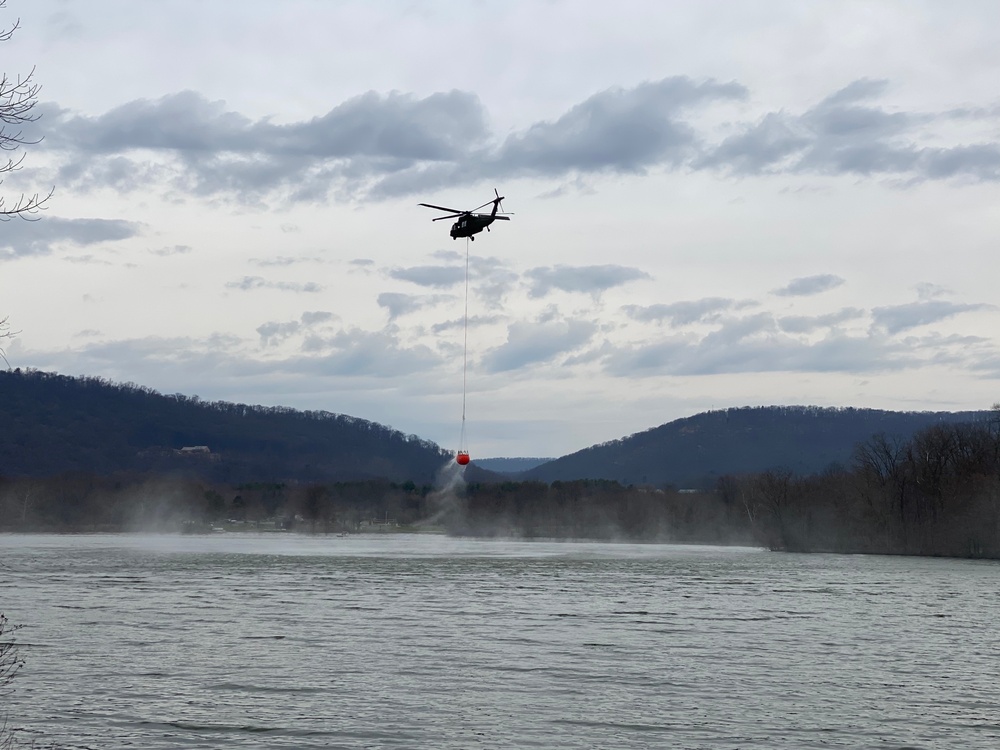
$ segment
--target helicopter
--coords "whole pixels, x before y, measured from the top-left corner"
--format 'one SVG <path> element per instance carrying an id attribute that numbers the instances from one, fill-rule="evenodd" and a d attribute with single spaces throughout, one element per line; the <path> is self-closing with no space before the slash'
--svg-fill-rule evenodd
<path id="1" fill-rule="evenodd" d="M 431 221 L 453 218 L 457 218 L 450 231 L 450 236 L 454 239 L 461 237 L 467 237 L 474 241 L 474 235 L 485 229 L 489 232 L 489 225 L 496 220 L 509 220 L 509 215 L 498 215 L 498 209 L 504 197 L 499 196 L 498 190 L 494 189 L 496 197 L 492 200 L 474 209 L 466 211 L 424 203 L 418 205 L 449 212 L 448 215 L 437 217 Z M 491 214 L 478 214 L 474 212 L 492 203 L 493 207 Z"/>

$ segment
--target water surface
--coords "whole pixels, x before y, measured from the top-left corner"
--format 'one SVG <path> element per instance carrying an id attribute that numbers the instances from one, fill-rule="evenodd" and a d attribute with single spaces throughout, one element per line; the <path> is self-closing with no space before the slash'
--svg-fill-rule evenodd
<path id="1" fill-rule="evenodd" d="M 9 709 L 11 722 L 40 748 L 713 748 L 1000 748 L 1000 567 L 996 563 L 939 559 L 783 554 L 743 548 L 464 540 L 420 535 L 313 537 L 286 535 L 218 534 L 213 536 L 99 535 L 52 536 L 0 535 L 0 609 L 26 627 L 18 633 L 26 663 Z"/>

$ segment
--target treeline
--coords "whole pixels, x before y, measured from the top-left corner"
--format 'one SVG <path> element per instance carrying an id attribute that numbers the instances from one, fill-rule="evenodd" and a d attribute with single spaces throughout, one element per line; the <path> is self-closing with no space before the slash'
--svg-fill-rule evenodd
<path id="1" fill-rule="evenodd" d="M 856 447 L 851 468 L 833 468 L 819 475 L 796 477 L 788 470 L 771 470 L 754 474 L 721 478 L 717 493 L 726 504 L 742 506 L 758 542 L 773 549 L 792 551 L 821 551 L 1000 558 L 1000 410 L 994 409 L 994 420 L 968 424 L 939 424 L 920 431 L 908 441 L 879 434 Z"/>
<path id="2" fill-rule="evenodd" d="M 251 529 L 292 529 L 321 532 L 358 531 L 376 524 L 411 525 L 430 518 L 430 485 L 418 486 L 410 481 L 399 483 L 383 480 L 305 484 L 277 482 L 255 482 L 229 485 L 170 475 L 120 474 L 104 477 L 88 473 L 71 473 L 49 478 L 0 478 L 0 531 L 99 532 L 143 531 L 209 531 L 213 528 L 239 526 Z"/>
<path id="3" fill-rule="evenodd" d="M 213 527 L 274 528 L 323 533 L 429 526 L 464 536 L 757 544 L 776 550 L 929 555 L 1000 558 L 1000 412 L 992 420 L 963 424 L 935 424 L 904 440 L 880 433 L 857 445 L 849 466 L 833 466 L 819 474 L 797 475 L 785 468 L 722 477 L 713 491 L 685 491 L 668 487 L 628 486 L 609 480 L 475 482 L 446 491 L 412 481 L 268 482 L 221 483 L 183 476 L 142 473 L 98 474 L 74 472 L 46 478 L 0 478 L 0 531 L 120 531 L 124 530 L 207 531 Z"/>
<path id="4" fill-rule="evenodd" d="M 453 491 L 434 490 L 433 486 L 383 480 L 303 484 L 261 482 L 227 485 L 170 476 L 142 475 L 101 476 L 72 472 L 58 477 L 0 479 L 0 531 L 112 532 L 125 531 L 207 532 L 215 528 L 280 529 L 321 533 L 336 533 L 429 526 L 461 536 L 735 543 L 749 543 L 753 540 L 741 506 L 725 503 L 716 493 L 691 493 L 625 486 L 606 481 L 474 483 Z"/>

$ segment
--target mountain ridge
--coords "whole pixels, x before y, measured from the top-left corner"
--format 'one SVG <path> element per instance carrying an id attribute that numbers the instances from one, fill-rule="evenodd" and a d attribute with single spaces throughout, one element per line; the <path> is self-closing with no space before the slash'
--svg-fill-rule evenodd
<path id="1" fill-rule="evenodd" d="M 901 412 L 850 407 L 792 406 L 742 407 L 709 411 L 672 421 L 631 435 L 586 448 L 524 472 L 522 479 L 551 482 L 573 479 L 613 480 L 625 484 L 671 485 L 684 488 L 710 489 L 720 476 L 783 468 L 800 475 L 818 473 L 835 464 L 847 465 L 856 446 L 880 433 L 899 440 L 907 439 L 919 430 L 936 423 L 974 421 L 991 418 L 991 411 L 939 412 Z"/>
<path id="2" fill-rule="evenodd" d="M 67 472 L 107 473 L 136 472 L 191 475 L 222 482 L 286 481 L 323 482 L 381 479 L 431 484 L 454 456 L 432 442 L 359 417 L 333 413 L 200 400 L 180 394 L 164 395 L 133 383 L 115 383 L 99 378 L 80 378 L 32 370 L 0 371 L 0 476 L 49 476 Z M 931 423 L 979 420 L 992 412 L 897 412 L 849 407 L 771 406 L 714 410 L 685 417 L 526 468 L 540 458 L 495 458 L 469 464 L 464 475 L 467 482 L 602 480 L 628 485 L 709 489 L 723 476 L 783 467 L 801 475 L 820 472 L 832 464 L 847 464 L 856 446 L 880 433 L 904 440 Z"/>

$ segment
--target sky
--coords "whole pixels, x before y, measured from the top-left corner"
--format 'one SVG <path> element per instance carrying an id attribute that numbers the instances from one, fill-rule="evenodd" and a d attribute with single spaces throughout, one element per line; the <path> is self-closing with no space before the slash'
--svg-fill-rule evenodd
<path id="1" fill-rule="evenodd" d="M 17 337 L 0 342 L 10 366 L 97 377 L 200 398 L 334 412 L 368 419 L 453 449 L 459 446 L 464 400 L 471 456 L 560 456 L 710 409 L 791 404 L 912 410 L 987 409 L 1000 398 L 1000 3 L 865 1 L 542 2 L 262 1 L 7 0 L 0 25 L 21 24 L 1 49 L 8 79 L 32 72 L 41 89 L 22 166 L 0 185 L 8 205 L 22 193 L 55 191 L 38 220 L 0 223 L 0 313 Z M 421 202 L 470 210 L 491 199 L 497 189 L 511 218 L 467 244 Z"/>

